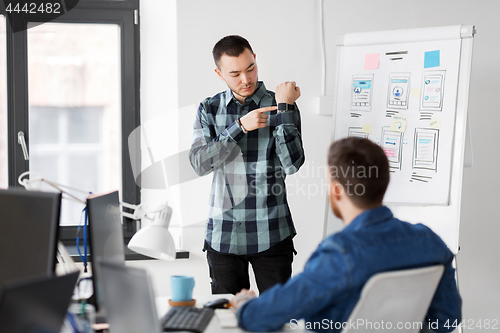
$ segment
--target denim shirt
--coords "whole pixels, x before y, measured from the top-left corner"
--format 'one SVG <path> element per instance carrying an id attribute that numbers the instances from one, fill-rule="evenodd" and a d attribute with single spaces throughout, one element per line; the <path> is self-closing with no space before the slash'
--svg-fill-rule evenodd
<path id="1" fill-rule="evenodd" d="M 432 328 L 439 332 L 453 331 L 453 322 L 461 320 L 461 301 L 455 279 L 455 271 L 452 265 L 453 255 L 439 236 L 422 224 L 411 224 L 394 218 L 389 208 L 383 206 L 362 212 L 344 230 L 328 237 L 321 243 L 309 259 L 302 273 L 290 279 L 283 285 L 275 285 L 257 298 L 250 300 L 237 310 L 237 315 L 240 327 L 252 331 L 269 331 L 281 329 L 285 323 L 294 324 L 304 317 L 307 326 L 317 331 L 338 332 L 342 330 L 340 323 L 346 322 L 357 302 L 365 282 L 373 275 L 380 272 L 413 268 L 442 264 L 445 269 L 426 316 L 426 321 L 434 322 Z M 327 321 L 329 325 L 321 325 Z"/>

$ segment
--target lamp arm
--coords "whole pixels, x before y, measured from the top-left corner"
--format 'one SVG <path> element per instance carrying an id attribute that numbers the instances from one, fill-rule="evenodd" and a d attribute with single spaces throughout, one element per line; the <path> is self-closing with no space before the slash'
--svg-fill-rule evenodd
<path id="1" fill-rule="evenodd" d="M 48 179 L 42 179 L 43 181 L 48 183 L 53 186 L 57 185 L 57 186 L 61 188 L 65 188 L 72 191 L 79 192 L 87 195 L 92 193 L 87 191 L 77 189 L 75 188 L 70 187 L 66 185 L 59 184 L 55 182 L 47 180 Z"/>
<path id="2" fill-rule="evenodd" d="M 86 205 L 86 201 L 83 200 L 75 196 L 63 189 L 64 188 L 74 191 L 88 195 L 91 193 L 85 191 L 73 188 L 53 182 L 43 178 L 39 173 L 28 171 L 21 174 L 18 179 L 19 184 L 26 188 L 28 190 L 28 180 L 22 180 L 23 177 L 32 174 L 36 174 L 40 176 L 40 178 L 35 180 L 43 182 L 53 187 L 57 190 L 64 195 L 68 196 L 69 198 L 65 197 L 66 199 L 74 201 Z"/>
<path id="3" fill-rule="evenodd" d="M 41 180 L 48 184 L 60 191 L 63 195 L 66 195 L 70 197 L 71 198 L 66 198 L 83 204 L 86 205 L 86 201 L 84 201 L 68 192 L 61 188 L 66 186 L 63 186 L 59 184 L 50 182 L 50 181 L 43 179 Z M 91 194 L 86 192 L 70 188 L 73 190 L 88 194 Z M 66 187 L 67 188 L 69 188 L 70 187 Z"/>
<path id="4" fill-rule="evenodd" d="M 135 216 L 132 214 L 125 212 L 121 212 L 121 214 L 125 217 L 129 218 L 130 219 L 137 220 L 136 216 Z"/>
<path id="5" fill-rule="evenodd" d="M 140 220 L 144 217 L 146 213 L 142 204 L 137 205 L 128 203 L 122 201 L 120 204 L 123 207 L 128 208 L 133 210 L 133 213 L 123 212 L 122 210 L 121 214 L 125 217 L 135 220 Z"/>
<path id="6" fill-rule="evenodd" d="M 138 208 L 140 206 L 138 205 L 127 203 L 122 201 L 122 202 L 119 203 L 124 207 L 132 209 L 134 209 L 134 210 Z"/>

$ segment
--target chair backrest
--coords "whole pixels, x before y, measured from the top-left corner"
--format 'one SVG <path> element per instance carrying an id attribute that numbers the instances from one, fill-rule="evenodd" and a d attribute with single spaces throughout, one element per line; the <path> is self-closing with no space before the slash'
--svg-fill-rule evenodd
<path id="1" fill-rule="evenodd" d="M 420 331 L 424 319 L 444 270 L 442 265 L 428 267 L 379 273 L 373 276 L 368 280 L 363 288 L 358 302 L 344 327 L 343 333 L 364 332 L 403 332 L 408 333 Z"/>

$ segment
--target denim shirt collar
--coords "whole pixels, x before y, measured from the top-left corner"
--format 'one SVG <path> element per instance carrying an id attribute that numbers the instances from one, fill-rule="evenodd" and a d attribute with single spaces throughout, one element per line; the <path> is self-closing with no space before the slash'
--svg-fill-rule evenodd
<path id="1" fill-rule="evenodd" d="M 361 229 L 364 227 L 386 221 L 393 218 L 393 214 L 389 208 L 385 206 L 381 206 L 379 207 L 367 210 L 360 214 L 348 225 L 344 228 L 344 232 L 353 232 Z"/>
<path id="2" fill-rule="evenodd" d="M 251 101 L 252 100 L 258 105 L 260 105 L 260 102 L 262 98 L 268 94 L 267 90 L 263 82 L 264 81 L 258 81 L 257 85 L 257 89 L 255 90 L 254 94 L 249 97 Z M 241 105 L 241 103 L 235 98 L 234 97 L 232 92 L 230 88 L 228 88 L 225 93 L 225 103 L 227 107 L 231 101 L 233 101 L 238 104 Z M 248 97 L 245 100 L 245 104 L 247 103 Z"/>

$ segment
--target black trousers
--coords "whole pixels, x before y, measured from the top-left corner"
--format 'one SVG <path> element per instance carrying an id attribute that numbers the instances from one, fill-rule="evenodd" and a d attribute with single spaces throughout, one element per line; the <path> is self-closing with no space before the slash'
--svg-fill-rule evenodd
<path id="1" fill-rule="evenodd" d="M 212 294 L 235 294 L 244 288 L 249 289 L 250 285 L 249 277 L 248 273 L 249 263 L 251 264 L 254 272 L 257 285 L 260 293 L 262 293 L 269 288 L 278 283 L 284 283 L 291 277 L 293 257 L 296 253 L 293 244 L 292 238 L 289 237 L 267 250 L 256 254 L 248 255 L 236 255 L 217 252 L 205 244 L 205 248 L 207 251 L 207 259 L 211 281 Z"/>

